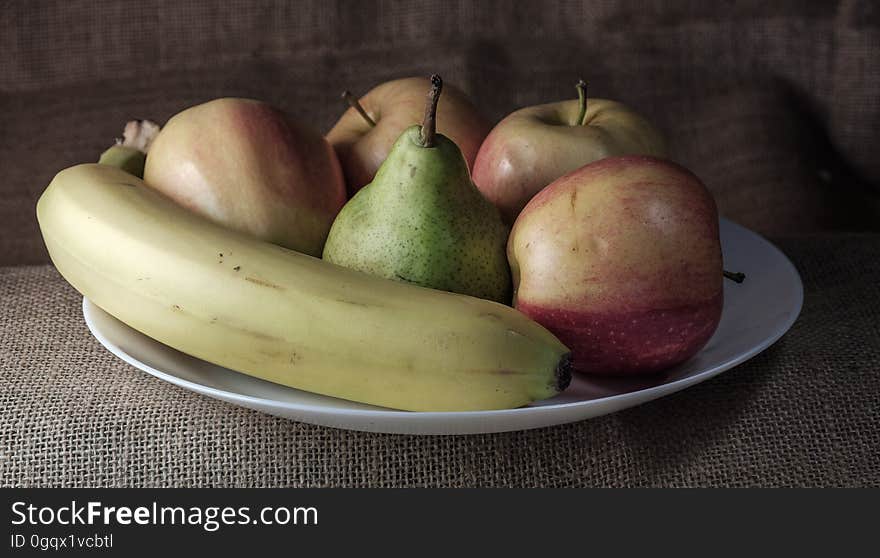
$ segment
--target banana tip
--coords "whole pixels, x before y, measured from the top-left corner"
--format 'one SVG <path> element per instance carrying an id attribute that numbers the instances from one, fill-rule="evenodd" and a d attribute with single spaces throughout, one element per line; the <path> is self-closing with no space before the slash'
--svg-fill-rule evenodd
<path id="1" fill-rule="evenodd" d="M 556 373 L 555 375 L 557 391 L 562 392 L 570 385 L 572 377 L 572 357 L 570 351 L 561 356 L 556 368 Z"/>

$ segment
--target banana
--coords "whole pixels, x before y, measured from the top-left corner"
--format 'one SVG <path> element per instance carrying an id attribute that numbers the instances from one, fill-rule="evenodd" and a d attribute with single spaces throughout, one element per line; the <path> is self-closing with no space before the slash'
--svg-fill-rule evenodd
<path id="1" fill-rule="evenodd" d="M 138 177 L 143 177 L 146 159 L 146 154 L 153 141 L 160 131 L 160 126 L 151 120 L 132 120 L 127 122 L 123 132 L 123 137 L 116 140 L 116 144 L 104 151 L 100 156 L 99 163 L 118 167 Z"/>
<path id="2" fill-rule="evenodd" d="M 512 408 L 555 395 L 570 382 L 570 351 L 551 333 L 516 310 L 497 303 L 370 276 L 239 234 L 201 219 L 146 186 L 141 180 L 111 165 L 83 164 L 59 172 L 37 202 L 37 218 L 52 261 L 67 281 L 90 300 L 129 326 L 184 353 L 249 375 L 307 391 L 380 406 L 413 411 L 461 411 Z"/>

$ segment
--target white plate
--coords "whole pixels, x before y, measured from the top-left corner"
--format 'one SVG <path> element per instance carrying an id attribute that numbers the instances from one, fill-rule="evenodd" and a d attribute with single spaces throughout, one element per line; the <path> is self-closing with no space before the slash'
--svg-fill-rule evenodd
<path id="1" fill-rule="evenodd" d="M 114 318 L 86 299 L 82 302 L 85 321 L 93 334 L 109 351 L 128 363 L 161 379 L 190 390 L 239 405 L 289 419 L 333 427 L 374 432 L 420 434 L 466 434 L 520 430 L 578 421 L 628 408 L 675 392 L 713 377 L 756 355 L 781 337 L 792 325 L 800 312 L 803 296 L 802 282 L 794 266 L 776 247 L 748 229 L 721 219 L 721 236 L 726 269 L 746 272 L 747 280 L 740 285 L 725 280 L 724 307 L 720 325 L 708 344 L 691 360 L 658 376 L 638 379 L 612 379 L 576 377 L 569 388 L 557 397 L 518 409 L 471 412 L 406 412 L 371 406 L 296 390 L 232 371 L 183 354 L 132 329 Z"/>

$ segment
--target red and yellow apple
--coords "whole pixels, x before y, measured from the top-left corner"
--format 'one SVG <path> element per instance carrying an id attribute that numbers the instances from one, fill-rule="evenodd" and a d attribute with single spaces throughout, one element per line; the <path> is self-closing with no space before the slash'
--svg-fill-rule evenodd
<path id="1" fill-rule="evenodd" d="M 354 105 L 346 111 L 326 136 L 336 150 L 344 172 L 349 195 L 353 194 L 372 181 L 375 174 L 404 130 L 423 121 L 426 93 L 432 85 L 428 78 L 412 77 L 387 82 L 375 87 L 357 101 L 349 101 Z M 444 83 L 444 92 L 437 109 L 437 132 L 449 138 L 456 143 L 471 169 L 481 144 L 489 131 L 490 125 L 464 94 L 453 86 Z"/>
<path id="2" fill-rule="evenodd" d="M 149 148 L 144 174 L 145 182 L 187 208 L 224 226 L 288 248 L 319 257 L 333 221 L 346 200 L 344 181 L 339 163 L 331 146 L 318 132 L 288 118 L 279 110 L 263 102 L 245 99 L 222 98 L 189 108 L 172 117 L 162 129 Z"/>
<path id="3" fill-rule="evenodd" d="M 516 221 L 509 238 L 508 255 L 514 278 L 514 305 L 550 330 L 572 350 L 575 370 L 587 373 L 617 375 L 657 372 L 690 358 L 710 339 L 720 319 L 723 304 L 722 263 L 717 209 L 711 194 L 694 174 L 673 163 L 647 156 L 612 157 L 587 165 L 554 181 L 530 201 Z"/>
<path id="4" fill-rule="evenodd" d="M 482 144 L 473 167 L 473 180 L 484 195 L 500 209 L 506 221 L 511 224 L 529 200 L 546 186 L 563 175 L 592 162 L 608 157 L 635 154 L 666 157 L 666 149 L 663 137 L 647 120 L 619 102 L 602 99 L 586 99 L 585 85 L 582 81 L 578 85 L 579 99 L 523 108 L 509 115 L 496 125 Z"/>

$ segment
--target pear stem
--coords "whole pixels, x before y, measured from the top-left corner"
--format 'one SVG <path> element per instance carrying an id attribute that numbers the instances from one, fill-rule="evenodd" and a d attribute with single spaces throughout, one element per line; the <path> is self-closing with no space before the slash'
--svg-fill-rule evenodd
<path id="1" fill-rule="evenodd" d="M 372 127 L 375 127 L 376 123 L 365 110 L 358 100 L 350 91 L 347 90 L 342 93 L 342 97 L 352 108 L 356 110 L 361 117 Z"/>
<path id="2" fill-rule="evenodd" d="M 744 273 L 738 272 L 731 272 L 723 269 L 723 276 L 728 279 L 737 283 L 741 283 L 745 280 L 746 276 Z"/>
<path id="3" fill-rule="evenodd" d="M 578 93 L 579 109 L 579 113 L 574 125 L 579 126 L 583 125 L 586 114 L 587 106 L 587 98 L 586 93 L 587 83 L 581 78 L 576 85 L 576 88 Z"/>
<path id="4" fill-rule="evenodd" d="M 420 134 L 421 146 L 427 148 L 433 147 L 435 143 L 436 129 L 436 114 L 437 106 L 442 89 L 442 80 L 439 75 L 435 74 L 431 76 L 431 88 L 428 94 L 424 118 Z"/>

